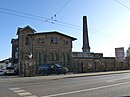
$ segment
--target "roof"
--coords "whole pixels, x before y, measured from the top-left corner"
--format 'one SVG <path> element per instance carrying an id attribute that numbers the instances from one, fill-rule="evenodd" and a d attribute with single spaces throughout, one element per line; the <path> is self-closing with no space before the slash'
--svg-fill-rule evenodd
<path id="1" fill-rule="evenodd" d="M 55 31 L 50 31 L 52 32 L 47 32 L 35 33 L 30 33 L 27 35 L 31 36 L 44 34 L 52 34 L 52 33 L 61 35 L 72 39 L 73 40 L 77 40 L 77 38 L 72 37 L 59 32 Z"/>
<path id="2" fill-rule="evenodd" d="M 7 59 L 1 60 L 0 63 L 3 63 L 8 60 L 10 63 L 11 61 L 11 59 L 9 58 Z"/>
<path id="3" fill-rule="evenodd" d="M 17 39 L 13 39 L 12 38 L 11 43 L 18 41 L 18 37 Z"/>
<path id="4" fill-rule="evenodd" d="M 35 30 L 28 25 L 23 28 L 18 27 L 17 32 L 17 36 L 19 33 L 19 32 L 25 29 L 29 28 L 29 29 L 33 31 L 31 32 L 37 32 Z"/>

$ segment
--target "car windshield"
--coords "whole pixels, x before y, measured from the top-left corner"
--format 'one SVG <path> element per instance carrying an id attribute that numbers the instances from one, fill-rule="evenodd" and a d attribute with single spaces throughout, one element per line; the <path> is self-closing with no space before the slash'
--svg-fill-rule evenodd
<path id="1" fill-rule="evenodd" d="M 59 64 L 54 64 L 58 67 L 63 67 Z"/>
<path id="2" fill-rule="evenodd" d="M 5 69 L 14 69 L 14 67 L 8 67 Z"/>
<path id="3" fill-rule="evenodd" d="M 47 64 L 43 64 L 39 65 L 39 68 L 48 68 L 49 65 Z"/>

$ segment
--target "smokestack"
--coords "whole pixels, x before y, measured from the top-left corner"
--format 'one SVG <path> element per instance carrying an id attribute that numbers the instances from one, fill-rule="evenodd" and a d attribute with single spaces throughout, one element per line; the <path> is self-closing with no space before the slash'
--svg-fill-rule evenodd
<path id="1" fill-rule="evenodd" d="M 83 47 L 82 48 L 83 52 L 90 52 L 89 40 L 88 35 L 87 21 L 87 17 L 85 16 L 83 16 Z"/>

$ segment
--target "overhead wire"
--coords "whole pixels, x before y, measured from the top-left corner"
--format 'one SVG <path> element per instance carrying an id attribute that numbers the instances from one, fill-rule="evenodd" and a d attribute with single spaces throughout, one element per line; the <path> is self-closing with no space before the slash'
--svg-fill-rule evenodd
<path id="1" fill-rule="evenodd" d="M 58 10 L 54 15 L 55 17 L 58 13 L 62 12 L 60 11 L 63 10 L 65 7 L 71 0 L 68 0 L 63 7 Z"/>
<path id="2" fill-rule="evenodd" d="M 38 18 L 34 18 L 23 15 L 20 15 L 8 12 L 2 11 L 0 11 L 2 13 L 11 15 L 16 16 L 22 17 L 28 19 L 39 21 L 45 22 L 57 25 L 62 26 L 69 28 L 70 28 L 74 29 L 79 30 L 81 31 L 81 27 L 79 26 L 74 27 L 76 26 L 71 24 L 70 25 L 74 26 L 72 27 L 68 25 L 65 25 L 56 23 L 49 21 L 43 21 L 42 19 Z M 99 35 L 100 34 L 95 32 L 99 32 L 103 33 L 103 32 L 92 29 L 89 29 L 91 32 Z M 69 23 L 64 23 L 67 24 Z M 105 32 L 104 34 L 106 34 Z M 101 33 L 100 35 L 102 35 Z M 78 28 L 76 28 L 76 27 L 77 27 Z M 79 27 L 80 27 L 80 28 L 79 29 Z"/>
<path id="3" fill-rule="evenodd" d="M 30 18 L 33 17 L 36 17 L 31 19 L 37 20 L 37 19 L 35 18 L 40 18 L 41 20 L 40 21 L 42 21 L 42 22 L 36 25 L 35 26 L 35 27 L 38 26 L 44 22 L 53 23 L 54 25 L 54 22 L 57 22 L 62 24 L 63 27 L 63 25 L 72 26 L 70 27 L 69 28 L 73 27 L 72 28 L 80 29 L 79 28 L 79 26 L 67 23 L 61 21 L 55 20 L 48 18 L 43 17 L 36 15 L 31 14 L 22 12 L 20 11 L 9 9 L 1 7 L 0 8 L 0 9 L 5 10 L 0 12 L 4 13 L 8 14 L 7 13 L 11 15 L 16 15 L 17 16 L 24 17 L 25 18 L 25 17 L 25 16 L 22 16 L 25 15 L 26 15 L 26 17 L 27 18 L 29 18 L 28 16 L 32 16 Z M 17 13 L 22 14 L 24 14 L 22 15 L 13 14 L 8 12 L 4 12 L 4 11 L 8 11 Z M 65 6 L 61 8 L 63 9 L 68 3 L 72 0 L 70 0 L 64 5 Z M 40 20 L 38 19 L 38 21 Z M 60 25 L 59 23 L 58 25 Z M 60 11 L 61 11 L 61 10 L 60 9 Z M 59 12 L 59 11 L 58 10 L 58 12 Z M 49 22 L 50 21 L 52 22 Z"/>
<path id="4" fill-rule="evenodd" d="M 51 17 L 52 21 L 54 17 L 55 18 L 57 17 L 57 13 L 58 14 L 69 4 L 71 0 L 69 0 L 62 6 L 64 7 L 62 7 L 54 14 L 55 15 Z M 74 27 L 78 27 L 75 25 L 69 24 L 58 20 L 56 19 L 54 19 L 55 22 L 59 22 L 60 23 L 69 25 Z"/>
<path id="5" fill-rule="evenodd" d="M 124 4 L 117 0 L 115 0 L 115 1 L 126 8 L 130 10 L 130 8 Z"/>
<path id="6" fill-rule="evenodd" d="M 10 15 L 17 16 L 25 18 L 34 20 L 39 21 L 41 21 L 41 19 L 38 19 L 26 16 L 16 14 L 7 12 L 1 11 L 0 12 L 0 13 L 9 14 Z"/>
<path id="7" fill-rule="evenodd" d="M 73 28 L 73 29 L 80 29 L 78 27 L 76 27 L 76 25 L 68 24 L 69 23 L 61 22 L 61 21 L 57 21 L 58 23 L 54 23 L 54 21 L 56 21 L 56 20 L 52 20 L 48 18 L 42 17 L 41 16 L 33 15 L 32 14 L 24 13 L 24 12 L 16 11 L 17 10 L 7 9 L 7 8 L 2 8 L 1 6 L 0 9 L 4 10 L 4 11 L 0 11 L 1 13 L 10 14 L 10 15 L 19 16 L 19 17 L 24 17 L 24 18 L 32 19 L 33 20 L 43 21 L 40 23 L 40 24 L 37 24 L 40 25 L 41 23 L 43 23 L 43 22 L 52 23 L 52 24 L 56 24 L 56 25 L 64 26 L 65 27 Z M 18 13 L 18 14 L 14 14 L 14 13 Z M 5 12 L 5 11 L 8 11 L 8 12 Z M 13 13 L 10 13 L 10 12 L 13 12 Z M 61 24 L 58 24 L 61 23 Z M 23 14 L 21 15 L 21 14 Z M 20 14 L 20 15 L 19 14 Z M 35 18 L 34 18 L 35 17 Z"/>
<path id="8" fill-rule="evenodd" d="M 101 34 L 101 32 L 103 36 L 104 35 L 114 36 L 111 34 L 100 31 L 93 29 L 90 28 L 89 30 L 92 32 L 98 32 L 95 34 Z"/>
<path id="9" fill-rule="evenodd" d="M 79 27 L 78 28 L 80 27 L 81 29 L 81 26 L 76 25 L 68 23 L 67 23 L 57 20 L 57 22 L 68 25 L 75 27 Z"/>
<path id="10" fill-rule="evenodd" d="M 56 12 L 53 16 L 52 15 L 50 19 L 47 19 L 45 20 L 47 21 L 51 19 L 53 22 L 54 24 L 54 22 L 58 22 L 66 25 L 66 24 L 74 27 L 75 25 L 70 24 L 63 22 L 60 21 L 56 19 L 58 13 L 59 14 L 67 5 L 67 3 L 68 5 L 71 0 L 69 0 Z M 42 24 L 44 22 L 42 22 L 37 25 L 35 26 L 38 26 Z"/>
<path id="11" fill-rule="evenodd" d="M 43 17 L 31 14 L 19 11 L 10 9 L 5 8 L 1 7 L 0 8 L 0 9 L 13 12 L 26 15 L 33 17 L 44 19 L 49 19 L 44 17 Z"/>
<path id="12" fill-rule="evenodd" d="M 56 20 L 52 20 L 48 18 L 46 18 L 39 16 L 35 15 L 22 12 L 10 9 L 0 7 L 0 9 L 1 9 L 5 11 L 3 11 L 0 10 L 1 13 L 7 14 L 15 16 L 17 16 L 29 19 L 39 21 L 50 23 L 52 24 L 61 26 L 73 29 L 80 30 L 81 32 L 81 27 L 76 25 L 71 24 Z M 93 32 L 101 32 L 102 33 L 101 31 L 93 30 L 95 29 L 90 29 L 92 33 Z M 65 4 L 67 5 L 71 0 L 70 0 Z M 15 13 L 19 13 L 20 14 L 13 14 Z M 59 23 L 57 23 L 53 22 L 55 21 Z M 6 11 L 5 10 L 8 11 L 9 12 L 4 12 Z M 10 12 L 14 12 L 14 13 L 10 13 Z M 98 34 L 100 33 L 96 33 Z"/>

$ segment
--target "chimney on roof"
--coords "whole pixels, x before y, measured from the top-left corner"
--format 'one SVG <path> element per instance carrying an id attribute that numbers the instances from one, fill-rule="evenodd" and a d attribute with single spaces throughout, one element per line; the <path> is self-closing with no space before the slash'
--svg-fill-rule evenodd
<path id="1" fill-rule="evenodd" d="M 83 16 L 83 47 L 82 48 L 83 52 L 90 52 L 89 39 L 88 34 L 87 21 L 87 17 L 85 16 Z"/>

